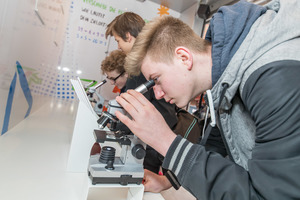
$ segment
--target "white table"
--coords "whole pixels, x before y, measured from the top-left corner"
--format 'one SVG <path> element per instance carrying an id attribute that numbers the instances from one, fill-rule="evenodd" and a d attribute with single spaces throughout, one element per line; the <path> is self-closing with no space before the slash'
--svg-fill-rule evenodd
<path id="1" fill-rule="evenodd" d="M 78 173 L 66 172 L 67 164 L 77 107 L 76 103 L 54 100 L 46 104 L 19 124 L 0 137 L 0 198 L 4 200 L 81 200 L 85 198 L 87 185 L 87 173 Z M 165 199 L 159 194 L 145 193 L 143 199 L 146 200 L 158 200 Z M 94 186 L 89 192 L 88 200 L 97 199 L 104 199 L 99 197 L 98 190 Z M 120 195 L 124 192 L 120 190 L 107 189 L 102 191 L 104 198 L 104 192 Z"/>

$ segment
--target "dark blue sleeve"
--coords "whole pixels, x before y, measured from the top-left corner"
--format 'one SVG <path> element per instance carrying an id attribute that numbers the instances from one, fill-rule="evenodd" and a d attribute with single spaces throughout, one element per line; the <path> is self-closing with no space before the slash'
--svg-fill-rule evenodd
<path id="1" fill-rule="evenodd" d="M 256 135 L 255 148 L 253 149 L 252 158 L 248 164 L 252 183 L 258 193 L 267 199 L 300 199 L 300 113 L 300 61 L 278 61 L 266 65 L 254 72 L 249 78 L 246 83 L 243 91 L 242 98 L 245 104 L 256 124 Z"/>
<path id="2" fill-rule="evenodd" d="M 257 127 L 255 145 L 253 149 L 252 159 L 248 161 L 248 171 L 238 165 L 230 160 L 223 157 L 219 154 L 210 151 L 206 151 L 204 147 L 200 145 L 192 144 L 178 135 L 171 145 L 166 155 L 163 163 L 163 167 L 172 171 L 177 177 L 180 184 L 194 195 L 198 199 L 228 199 L 232 200 L 261 199 L 270 199 L 274 200 L 289 199 L 300 199 L 300 130 L 300 62 L 296 61 L 280 61 L 282 62 L 271 63 L 262 67 L 256 71 L 250 76 L 245 84 L 241 97 L 245 105 L 254 120 Z"/>

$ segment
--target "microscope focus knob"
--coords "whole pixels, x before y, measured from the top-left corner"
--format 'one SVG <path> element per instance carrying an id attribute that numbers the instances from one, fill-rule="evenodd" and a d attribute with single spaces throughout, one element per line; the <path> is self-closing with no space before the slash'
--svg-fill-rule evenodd
<path id="1" fill-rule="evenodd" d="M 143 146 L 144 145 L 138 144 L 133 147 L 131 152 L 134 157 L 138 159 L 142 159 L 144 158 L 146 154 L 146 151 Z"/>
<path id="2" fill-rule="evenodd" d="M 102 109 L 103 105 L 101 104 L 99 104 L 97 105 L 99 109 Z"/>

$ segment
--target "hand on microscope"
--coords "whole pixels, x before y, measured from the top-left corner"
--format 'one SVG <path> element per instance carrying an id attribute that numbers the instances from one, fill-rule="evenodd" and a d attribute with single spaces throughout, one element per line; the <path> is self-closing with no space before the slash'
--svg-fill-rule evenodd
<path id="1" fill-rule="evenodd" d="M 166 123 L 163 117 L 153 104 L 146 99 L 143 94 L 134 90 L 128 90 L 127 92 L 122 94 L 116 98 L 117 102 L 126 110 L 131 117 L 131 119 L 127 116 L 118 111 L 115 113 L 117 118 L 122 122 L 138 137 L 144 142 L 152 147 L 156 150 L 162 155 L 165 156 L 169 148 L 176 136 Z"/>
<path id="2" fill-rule="evenodd" d="M 171 184 L 169 181 L 166 176 L 157 174 L 146 169 L 144 169 L 144 183 L 143 181 L 144 187 L 146 192 L 151 192 L 158 193 L 164 190 L 165 190 L 169 189 L 172 185 Z"/>

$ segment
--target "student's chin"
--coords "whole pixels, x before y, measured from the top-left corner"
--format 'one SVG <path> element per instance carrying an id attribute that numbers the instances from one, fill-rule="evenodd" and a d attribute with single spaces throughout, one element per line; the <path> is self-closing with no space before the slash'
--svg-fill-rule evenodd
<path id="1" fill-rule="evenodd" d="M 175 105 L 179 108 L 186 108 L 187 104 L 185 104 L 175 103 Z"/>

